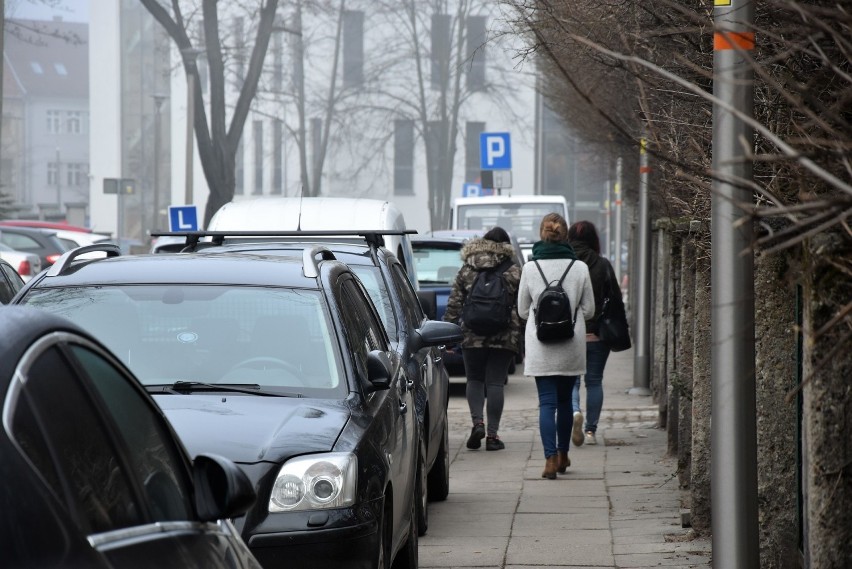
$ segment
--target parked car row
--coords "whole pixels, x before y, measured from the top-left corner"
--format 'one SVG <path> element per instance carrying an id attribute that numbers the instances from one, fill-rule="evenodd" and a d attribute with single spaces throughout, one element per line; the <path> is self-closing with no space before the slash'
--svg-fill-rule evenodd
<path id="1" fill-rule="evenodd" d="M 99 339 L 152 397 L 191 456 L 214 455 L 239 466 L 258 499 L 219 525 L 237 531 L 255 559 L 265 567 L 322 567 L 417 568 L 418 537 L 428 531 L 428 501 L 445 499 L 449 490 L 448 421 L 448 380 L 441 347 L 461 340 L 459 326 L 426 318 L 408 267 L 382 243 L 391 242 L 404 257 L 410 229 L 345 230 L 306 230 L 303 216 L 299 232 L 259 227 L 231 213 L 211 222 L 209 231 L 182 235 L 181 253 L 124 256 L 115 244 L 94 244 L 65 253 L 50 268 L 25 284 L 12 302 L 60 315 Z"/>

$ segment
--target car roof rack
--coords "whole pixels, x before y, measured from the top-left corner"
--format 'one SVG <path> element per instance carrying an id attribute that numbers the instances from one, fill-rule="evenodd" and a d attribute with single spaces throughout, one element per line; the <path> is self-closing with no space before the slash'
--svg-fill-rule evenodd
<path id="1" fill-rule="evenodd" d="M 70 268 L 72 262 L 81 255 L 92 252 L 105 252 L 107 257 L 116 257 L 122 255 L 120 247 L 112 243 L 98 243 L 90 245 L 78 247 L 64 253 L 48 270 L 46 276 L 50 277 L 62 275 Z"/>
<path id="2" fill-rule="evenodd" d="M 317 278 L 319 275 L 319 260 L 336 260 L 334 253 L 324 245 L 316 245 L 303 250 L 303 273 L 306 278 Z M 317 258 L 319 255 L 320 259 Z"/>
<path id="3" fill-rule="evenodd" d="M 222 245 L 227 237 L 261 237 L 265 238 L 284 237 L 334 237 L 357 236 L 363 237 L 369 245 L 377 247 L 384 246 L 384 235 L 396 235 L 417 234 L 415 229 L 388 229 L 386 230 L 312 230 L 290 231 L 262 231 L 240 230 L 200 231 L 176 232 L 163 232 L 151 233 L 151 237 L 161 237 L 166 236 L 186 238 L 186 245 L 183 251 L 188 252 L 196 251 L 202 238 L 209 238 L 213 241 L 207 246 L 215 246 Z"/>

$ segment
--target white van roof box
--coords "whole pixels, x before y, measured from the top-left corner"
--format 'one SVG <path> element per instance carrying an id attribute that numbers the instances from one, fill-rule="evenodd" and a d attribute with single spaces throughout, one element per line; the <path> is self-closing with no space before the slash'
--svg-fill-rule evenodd
<path id="1" fill-rule="evenodd" d="M 393 227 L 404 228 L 405 224 L 401 211 L 389 201 L 362 198 L 318 197 L 275 197 L 271 196 L 231 202 L 222 206 L 211 219 L 208 230 L 214 231 L 223 230 L 246 229 L 246 220 L 250 220 L 251 228 L 258 231 L 269 230 L 349 230 L 379 230 Z"/>

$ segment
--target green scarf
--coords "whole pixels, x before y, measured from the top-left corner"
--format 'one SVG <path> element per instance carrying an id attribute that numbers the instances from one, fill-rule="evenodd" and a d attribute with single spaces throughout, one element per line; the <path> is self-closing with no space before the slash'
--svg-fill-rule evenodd
<path id="1" fill-rule="evenodd" d="M 531 260 L 554 259 L 577 259 L 574 249 L 566 242 L 557 242 L 539 241 L 533 244 Z"/>

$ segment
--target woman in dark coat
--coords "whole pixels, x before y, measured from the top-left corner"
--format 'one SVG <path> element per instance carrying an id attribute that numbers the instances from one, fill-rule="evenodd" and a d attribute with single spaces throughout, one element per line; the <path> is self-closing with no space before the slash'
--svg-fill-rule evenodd
<path id="1" fill-rule="evenodd" d="M 466 394 L 473 426 L 466 446 L 470 449 L 480 449 L 482 439 L 486 437 L 486 450 L 500 450 L 506 447 L 499 438 L 498 431 L 504 403 L 503 390 L 508 377 L 509 367 L 519 349 L 520 320 L 514 307 L 509 326 L 500 332 L 487 336 L 477 334 L 468 328 L 462 318 L 464 302 L 479 272 L 494 268 L 515 256 L 507 231 L 499 227 L 495 227 L 480 238 L 473 238 L 462 247 L 461 254 L 464 264 L 456 276 L 443 320 L 460 324 L 464 335 L 462 346 L 466 377 Z M 516 264 L 511 264 L 503 273 L 507 285 L 516 306 L 520 271 Z M 486 417 L 483 417 L 487 389 Z"/>
<path id="2" fill-rule="evenodd" d="M 584 444 L 597 444 L 596 432 L 603 404 L 603 389 L 602 385 L 604 370 L 610 351 L 609 347 L 601 341 L 597 334 L 598 330 L 597 318 L 601 313 L 604 299 L 608 297 L 612 310 L 623 311 L 623 299 L 613 268 L 609 260 L 601 256 L 599 238 L 594 224 L 588 221 L 578 221 L 571 225 L 568 231 L 568 240 L 579 258 L 588 265 L 595 302 L 595 315 L 586 321 L 586 372 L 583 379 L 586 390 L 586 413 L 584 430 L 579 432 L 579 425 L 583 420 L 580 411 L 580 390 L 579 381 L 575 382 L 573 394 L 573 408 L 575 416 L 575 430 L 572 434 L 572 439 L 576 446 Z"/>

